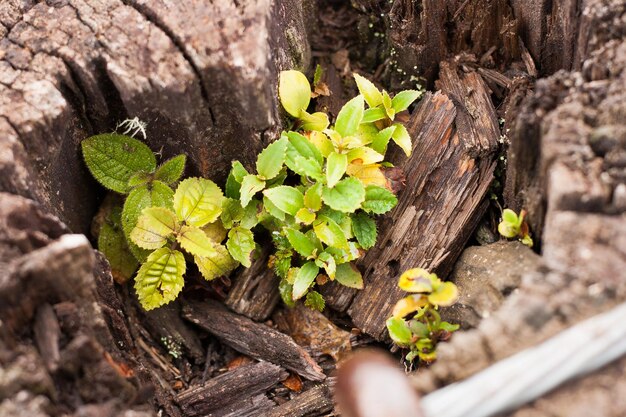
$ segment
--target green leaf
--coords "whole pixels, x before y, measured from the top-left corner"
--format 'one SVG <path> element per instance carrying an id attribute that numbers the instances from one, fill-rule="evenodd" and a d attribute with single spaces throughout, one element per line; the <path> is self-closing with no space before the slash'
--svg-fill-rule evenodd
<path id="1" fill-rule="evenodd" d="M 363 96 L 359 95 L 346 103 L 339 112 L 335 124 L 335 130 L 343 137 L 351 136 L 355 134 L 363 118 L 364 112 L 364 103 Z"/>
<path id="2" fill-rule="evenodd" d="M 156 167 L 156 160 L 154 154 L 147 145 L 131 137 L 113 133 L 93 136 L 83 140 L 81 144 L 85 163 L 95 179 L 105 187 L 113 191 L 123 194 L 130 192 L 128 182 L 132 175 L 141 172 L 153 172 Z"/>
<path id="3" fill-rule="evenodd" d="M 319 267 L 313 262 L 307 262 L 300 268 L 298 268 L 293 286 L 292 298 L 294 301 L 299 299 L 304 296 L 314 281 L 317 276 L 319 271 Z"/>
<path id="4" fill-rule="evenodd" d="M 254 237 L 251 230 L 240 227 L 235 227 L 229 231 L 227 245 L 228 250 L 232 257 L 246 267 L 251 267 L 251 257 L 255 247 Z"/>
<path id="5" fill-rule="evenodd" d="M 396 128 L 391 136 L 394 142 L 403 150 L 407 157 L 410 157 L 412 150 L 412 145 L 411 138 L 407 130 L 403 125 L 397 123 L 392 126 L 396 126 Z"/>
<path id="6" fill-rule="evenodd" d="M 286 279 L 282 279 L 279 285 L 279 291 L 281 298 L 285 304 L 289 307 L 294 307 L 295 303 L 292 297 L 293 286 Z"/>
<path id="7" fill-rule="evenodd" d="M 174 195 L 173 204 L 174 210 L 180 220 L 185 222 L 189 225 L 201 227 L 216 220 L 222 212 L 222 204 L 224 197 L 220 188 L 214 182 L 207 179 L 199 178 L 189 178 L 182 181 L 179 185 Z"/>
<path id="8" fill-rule="evenodd" d="M 140 215 L 145 208 L 154 207 L 161 207 L 172 208 L 172 204 L 174 192 L 166 185 L 159 181 L 153 181 L 150 187 L 146 185 L 140 186 L 132 190 L 127 197 L 124 204 L 122 214 L 122 225 L 126 236 L 129 240 L 129 248 L 135 257 L 140 261 L 145 260 L 150 252 L 140 248 L 130 240 L 130 234 L 137 224 Z"/>
<path id="9" fill-rule="evenodd" d="M 225 189 L 226 196 L 230 198 L 236 199 L 240 199 L 240 187 L 244 177 L 249 174 L 247 171 L 239 161 L 233 161 L 232 164 L 231 170 L 227 178 Z"/>
<path id="10" fill-rule="evenodd" d="M 390 336 L 393 341 L 400 346 L 409 346 L 411 342 L 412 338 L 412 334 L 405 320 L 401 318 L 395 317 L 390 317 L 386 322 L 386 326 L 388 330 Z"/>
<path id="11" fill-rule="evenodd" d="M 369 213 L 379 214 L 383 214 L 389 211 L 395 207 L 398 201 L 396 196 L 390 191 L 385 188 L 374 185 L 368 185 L 365 190 L 365 200 L 362 205 L 363 210 Z"/>
<path id="12" fill-rule="evenodd" d="M 285 228 L 284 232 L 289 242 L 295 251 L 305 258 L 312 257 L 316 250 L 316 245 L 303 233 L 295 229 L 291 228 Z"/>
<path id="13" fill-rule="evenodd" d="M 130 234 L 130 239 L 141 248 L 148 249 L 156 249 L 162 247 L 167 242 L 167 238 L 175 233 L 178 227 L 176 216 L 171 210 L 161 207 L 148 207 L 143 210 L 139 218 L 136 226 Z"/>
<path id="14" fill-rule="evenodd" d="M 271 200 L 264 196 L 263 199 L 263 208 L 268 214 L 277 219 L 280 221 L 285 221 L 286 215 L 286 213 L 274 205 Z"/>
<path id="15" fill-rule="evenodd" d="M 392 102 L 391 98 L 387 92 L 383 90 L 383 105 L 387 114 L 387 117 L 392 120 L 394 119 L 395 115 L 395 111 L 392 106 Z"/>
<path id="16" fill-rule="evenodd" d="M 180 231 L 177 236 L 176 239 L 185 251 L 195 256 L 207 257 L 208 256 L 215 252 L 214 244 L 205 233 L 202 229 L 192 226 L 185 226 L 187 225 L 181 227 Z"/>
<path id="17" fill-rule="evenodd" d="M 388 144 L 398 125 L 399 124 L 395 124 L 382 130 L 375 136 L 373 141 L 370 147 L 382 155 L 386 154 Z"/>
<path id="18" fill-rule="evenodd" d="M 225 246 L 218 244 L 213 246 L 213 251 L 207 257 L 195 256 L 194 260 L 202 276 L 209 281 L 222 276 L 226 276 L 238 266 L 238 262 L 232 258 Z"/>
<path id="19" fill-rule="evenodd" d="M 184 172 L 186 161 L 186 155 L 182 154 L 170 159 L 163 163 L 157 170 L 155 174 L 155 178 L 167 184 L 172 184 L 179 180 Z"/>
<path id="20" fill-rule="evenodd" d="M 324 251 L 320 253 L 318 257 L 316 258 L 315 262 L 320 268 L 324 268 L 326 273 L 331 279 L 335 279 L 336 273 L 336 267 L 337 267 L 335 258 L 329 253 Z"/>
<path id="21" fill-rule="evenodd" d="M 181 252 L 167 248 L 160 248 L 151 253 L 144 264 L 140 268 L 135 279 L 135 283 L 134 287 L 137 293 L 140 303 L 145 310 L 151 310 L 168 303 L 176 298 L 184 286 L 184 281 L 183 276 L 186 270 L 186 265 L 184 257 Z"/>
<path id="22" fill-rule="evenodd" d="M 259 223 L 259 214 L 262 209 L 259 204 L 261 204 L 259 200 L 253 199 L 250 204 L 248 204 L 244 210 L 242 218 L 240 222 L 240 226 L 247 229 L 251 229 Z"/>
<path id="23" fill-rule="evenodd" d="M 268 145 L 258 156 L 256 164 L 258 174 L 261 179 L 267 180 L 275 178 L 280 173 L 284 163 L 286 155 L 286 150 L 288 143 L 287 138 L 281 137 L 280 139 Z M 243 205 L 246 206 L 247 202 Z"/>
<path id="24" fill-rule="evenodd" d="M 450 282 L 444 282 L 437 286 L 432 293 L 428 295 L 428 299 L 431 304 L 438 306 L 451 306 L 457 301 L 458 297 L 458 288 L 454 283 Z"/>
<path id="25" fill-rule="evenodd" d="M 439 326 L 440 329 L 451 333 L 459 329 L 461 327 L 457 324 L 452 324 L 448 322 L 444 321 L 442 321 Z"/>
<path id="26" fill-rule="evenodd" d="M 349 263 L 344 263 L 337 266 L 335 280 L 341 284 L 347 287 L 358 289 L 363 289 L 363 279 L 361 274 L 356 267 Z"/>
<path id="27" fill-rule="evenodd" d="M 325 301 L 323 296 L 319 292 L 315 291 L 311 291 L 306 294 L 305 304 L 306 307 L 322 312 L 325 307 Z"/>
<path id="28" fill-rule="evenodd" d="M 322 198 L 325 204 L 335 210 L 347 213 L 351 213 L 360 208 L 365 199 L 366 195 L 363 184 L 358 179 L 350 177 L 342 180 L 337 183 L 334 188 L 330 188 L 324 187 L 322 194 Z"/>
<path id="29" fill-rule="evenodd" d="M 317 183 L 307 189 L 304 195 L 304 204 L 307 208 L 311 210 L 316 211 L 320 210 L 322 206 L 322 199 L 321 201 L 323 186 L 321 183 Z"/>
<path id="30" fill-rule="evenodd" d="M 326 171 L 327 185 L 329 188 L 333 188 L 345 174 L 348 163 L 348 158 L 346 154 L 339 154 L 334 152 L 329 155 L 327 160 Z"/>
<path id="31" fill-rule="evenodd" d="M 282 106 L 290 115 L 296 118 L 300 117 L 301 111 L 306 109 L 309 104 L 311 96 L 311 87 L 305 75 L 299 71 L 293 70 L 281 71 L 279 78 L 279 95 Z"/>
<path id="32" fill-rule="evenodd" d="M 222 204 L 222 211 L 220 215 L 220 218 L 224 226 L 228 229 L 232 228 L 234 223 L 241 221 L 244 215 L 244 210 L 241 205 L 240 201 L 232 198 L 225 198 Z"/>
<path id="33" fill-rule="evenodd" d="M 334 147 L 332 142 L 325 133 L 316 131 L 309 132 L 309 140 L 324 157 L 327 157 L 330 153 L 334 151 Z"/>
<path id="34" fill-rule="evenodd" d="M 241 182 L 240 195 L 241 195 L 240 199 L 242 207 L 246 207 L 252 199 L 256 193 L 264 189 L 266 183 L 255 175 L 250 174 L 244 177 L 242 183 Z"/>
<path id="35" fill-rule="evenodd" d="M 320 166 L 323 162 L 323 156 L 315 145 L 304 136 L 296 132 L 289 131 L 287 134 L 289 142 L 289 146 L 287 148 L 286 162 L 293 160 L 298 156 L 307 159 L 314 159 Z"/>
<path id="36" fill-rule="evenodd" d="M 392 106 L 396 113 L 406 110 L 409 106 L 412 103 L 421 96 L 421 92 L 414 90 L 404 90 L 394 96 L 392 100 Z"/>
<path id="37" fill-rule="evenodd" d="M 360 93 L 364 98 L 370 108 L 378 107 L 382 102 L 383 98 L 381 93 L 372 82 L 358 74 L 354 73 L 354 77 L 358 88 Z"/>
<path id="38" fill-rule="evenodd" d="M 300 119 L 302 122 L 300 128 L 305 131 L 322 131 L 328 127 L 330 123 L 329 119 L 327 114 L 322 112 L 317 112 L 310 114 L 304 110 L 300 113 Z"/>
<path id="39" fill-rule="evenodd" d="M 98 238 L 98 248 L 105 256 L 110 264 L 112 275 L 117 283 L 122 284 L 129 280 L 137 269 L 138 263 L 134 256 L 129 251 L 126 238 L 123 232 L 121 221 L 121 207 L 115 206 L 110 211 L 101 228 Z"/>
<path id="40" fill-rule="evenodd" d="M 509 209 L 504 209 L 502 213 L 502 217 L 504 221 L 513 225 L 520 225 L 521 223 L 517 214 L 513 210 Z"/>
<path id="41" fill-rule="evenodd" d="M 318 85 L 321 80 L 323 73 L 323 69 L 320 64 L 317 64 L 315 70 L 313 80 L 313 85 L 316 86 Z"/>
<path id="42" fill-rule="evenodd" d="M 380 107 L 376 107 L 374 108 L 370 108 L 366 110 L 365 110 L 363 118 L 361 122 L 362 124 L 365 123 L 370 123 L 387 118 L 387 115 L 384 109 Z"/>
<path id="43" fill-rule="evenodd" d="M 316 214 L 309 209 L 305 207 L 305 208 L 300 209 L 296 214 L 295 218 L 297 222 L 302 224 L 309 225 L 314 222 L 316 218 Z"/>
<path id="44" fill-rule="evenodd" d="M 138 172 L 140 173 L 133 174 L 130 178 L 128 182 L 128 187 L 132 188 L 149 183 L 153 178 L 153 174 L 144 172 Z"/>
<path id="45" fill-rule="evenodd" d="M 359 212 L 352 217 L 352 230 L 358 242 L 363 249 L 369 249 L 375 245 L 377 237 L 377 230 L 375 221 L 365 213 Z"/>
<path id="46" fill-rule="evenodd" d="M 271 201 L 274 206 L 285 213 L 295 216 L 299 209 L 304 208 L 304 198 L 301 192 L 295 188 L 290 186 L 280 186 L 268 189 L 263 191 L 264 196 Z"/>
<path id="47" fill-rule="evenodd" d="M 328 246 L 340 249 L 349 250 L 349 247 L 347 239 L 343 231 L 339 225 L 331 219 L 323 216 L 321 216 L 313 225 L 313 229 L 318 239 Z"/>

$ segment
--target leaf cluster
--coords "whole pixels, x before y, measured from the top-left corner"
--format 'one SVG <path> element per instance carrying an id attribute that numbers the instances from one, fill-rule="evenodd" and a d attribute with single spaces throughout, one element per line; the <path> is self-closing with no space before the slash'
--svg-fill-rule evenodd
<path id="1" fill-rule="evenodd" d="M 458 290 L 455 284 L 448 282 L 444 282 L 435 275 L 421 268 L 415 268 L 402 273 L 398 285 L 402 290 L 412 293 L 397 302 L 390 317 L 386 323 L 390 338 L 399 346 L 411 350 L 406 356 L 406 360 L 411 361 L 418 357 L 422 362 L 430 363 L 436 359 L 436 347 L 438 342 L 446 340 L 451 336 L 449 335 L 460 327 L 442 320 L 437 310 L 441 306 L 451 306 L 458 300 Z"/>
<path id="2" fill-rule="evenodd" d="M 527 222 L 525 221 L 526 211 L 522 210 L 518 216 L 512 209 L 504 209 L 502 215 L 502 220 L 498 225 L 498 231 L 503 237 L 511 239 L 517 238 L 525 245 L 529 247 L 533 247 L 533 240 L 532 240 Z"/>

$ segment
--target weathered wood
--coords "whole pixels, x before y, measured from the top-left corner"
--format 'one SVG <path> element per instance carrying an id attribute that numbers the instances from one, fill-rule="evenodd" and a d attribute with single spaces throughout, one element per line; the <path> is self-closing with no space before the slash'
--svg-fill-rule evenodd
<path id="1" fill-rule="evenodd" d="M 277 366 L 267 362 L 261 362 L 254 364 L 241 366 L 232 371 L 227 372 L 212 379 L 200 386 L 196 386 L 178 394 L 176 400 L 182 409 L 185 416 L 212 415 L 220 415 L 220 409 L 237 406 L 245 401 L 254 397 L 258 394 L 266 391 L 281 380 L 287 377 L 287 373 Z"/>
<path id="2" fill-rule="evenodd" d="M 493 156 L 499 136 L 497 119 L 485 85 L 480 76 L 474 72 L 464 74 L 451 64 L 443 63 L 439 85 L 446 90 L 447 96 L 441 93 L 429 94 L 421 101 L 407 125 L 414 142 L 413 155 L 409 161 L 393 161 L 404 170 L 407 179 L 405 189 L 400 193 L 398 206 L 381 221 L 377 246 L 370 250 L 358 264 L 365 277 L 365 289 L 358 293 L 348 311 L 358 328 L 380 340 L 385 334 L 385 322 L 393 305 L 403 294 L 396 286 L 397 276 L 404 270 L 420 266 L 437 272 L 445 277 L 486 208 L 484 197 L 491 183 L 495 166 Z"/>
<path id="3" fill-rule="evenodd" d="M 222 341 L 236 350 L 249 356 L 277 364 L 295 372 L 307 379 L 317 381 L 326 379 L 321 369 L 305 350 L 295 343 L 292 338 L 263 324 L 257 323 L 247 318 L 231 312 L 216 302 L 211 300 L 201 301 L 187 301 L 183 307 L 183 316 L 210 333 L 215 335 Z"/>
<path id="4" fill-rule="evenodd" d="M 232 286 L 225 301 L 226 305 L 236 312 L 257 321 L 262 321 L 268 318 L 280 300 L 280 295 L 278 291 L 279 278 L 274 274 L 272 269 L 267 266 L 268 258 L 274 246 L 270 244 L 265 244 L 258 259 L 255 260 L 250 268 L 243 269 L 234 277 Z"/>
<path id="5" fill-rule="evenodd" d="M 327 384 L 320 384 L 300 394 L 293 399 L 264 413 L 264 417 L 302 417 L 310 415 L 319 415 L 331 411 L 333 408 L 332 394 Z"/>

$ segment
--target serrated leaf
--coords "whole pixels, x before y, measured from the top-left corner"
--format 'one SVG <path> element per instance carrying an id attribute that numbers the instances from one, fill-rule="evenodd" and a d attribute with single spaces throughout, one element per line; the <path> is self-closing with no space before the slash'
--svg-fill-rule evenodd
<path id="1" fill-rule="evenodd" d="M 362 276 L 360 272 L 357 268 L 350 263 L 344 263 L 337 266 L 335 280 L 341 284 L 347 287 L 358 289 L 363 289 L 363 280 Z"/>
<path id="2" fill-rule="evenodd" d="M 354 73 L 353 75 L 355 79 L 358 89 L 360 93 L 364 98 L 370 108 L 376 107 L 382 103 L 383 98 L 381 93 L 375 85 L 370 81 L 364 77 L 358 74 Z"/>
<path id="3" fill-rule="evenodd" d="M 227 197 L 235 199 L 240 199 L 240 191 L 241 183 L 243 179 L 248 173 L 244 166 L 238 161 L 233 161 L 232 166 L 226 181 L 225 188 L 225 193 Z"/>
<path id="4" fill-rule="evenodd" d="M 210 240 L 215 243 L 221 243 L 225 238 L 227 234 L 227 230 L 225 229 L 223 224 L 221 220 L 216 220 L 215 222 L 207 224 L 201 229 Z"/>
<path id="5" fill-rule="evenodd" d="M 318 239 L 328 246 L 340 249 L 349 250 L 349 247 L 347 239 L 343 231 L 339 225 L 330 218 L 320 216 L 316 222 L 314 222 L 313 229 Z"/>
<path id="6" fill-rule="evenodd" d="M 260 204 L 261 204 L 259 200 L 254 199 L 245 207 L 242 218 L 239 225 L 244 228 L 251 229 L 259 223 L 259 214 L 261 210 Z"/>
<path id="7" fill-rule="evenodd" d="M 156 167 L 156 160 L 154 154 L 147 145 L 131 137 L 114 133 L 110 133 L 89 137 L 81 142 L 84 160 L 89 170 L 97 181 L 110 190 L 123 194 L 128 193 L 130 189 L 128 182 L 133 174 L 143 172 L 152 173 Z"/>
<path id="8" fill-rule="evenodd" d="M 329 154 L 334 151 L 334 147 L 331 141 L 325 133 L 317 131 L 311 131 L 308 136 L 309 141 L 313 144 L 324 157 L 328 157 Z"/>
<path id="9" fill-rule="evenodd" d="M 227 245 L 228 250 L 232 257 L 246 267 L 250 267 L 252 254 L 255 248 L 254 236 L 250 230 L 240 227 L 235 227 L 229 231 Z"/>
<path id="10" fill-rule="evenodd" d="M 393 341 L 400 346 L 406 346 L 410 345 L 412 338 L 412 334 L 405 320 L 401 318 L 395 317 L 390 317 L 386 322 L 386 326 L 390 336 Z"/>
<path id="11" fill-rule="evenodd" d="M 285 212 L 279 209 L 273 204 L 271 200 L 264 196 L 263 199 L 263 207 L 264 211 L 268 213 L 271 216 L 279 220 L 280 221 L 285 221 L 286 216 Z"/>
<path id="12" fill-rule="evenodd" d="M 346 171 L 349 176 L 359 179 L 363 184 L 364 186 L 375 185 L 386 188 L 388 184 L 388 180 L 381 169 L 380 164 L 363 165 L 357 164 L 349 164 Z"/>
<path id="13" fill-rule="evenodd" d="M 155 179 L 159 180 L 167 184 L 172 184 L 179 180 L 184 172 L 186 161 L 186 155 L 182 154 L 170 159 L 163 163 L 157 170 L 155 174 Z"/>
<path id="14" fill-rule="evenodd" d="M 118 284 L 122 284 L 129 280 L 137 269 L 138 265 L 137 261 L 128 248 L 127 241 L 122 229 L 121 220 L 121 207 L 112 207 L 112 209 L 102 225 L 98 238 L 98 248 L 105 256 L 110 264 L 112 276 Z"/>
<path id="15" fill-rule="evenodd" d="M 363 96 L 359 95 L 346 103 L 338 113 L 334 129 L 343 137 L 351 136 L 355 134 L 363 118 L 364 112 L 364 103 Z"/>
<path id="16" fill-rule="evenodd" d="M 184 281 L 183 276 L 186 270 L 186 265 L 184 257 L 181 252 L 167 248 L 160 248 L 151 253 L 144 264 L 140 268 L 135 279 L 135 288 L 140 303 L 145 310 L 151 310 L 168 303 L 176 298 L 184 286 Z"/>
<path id="17" fill-rule="evenodd" d="M 396 196 L 390 191 L 382 187 L 374 185 L 368 185 L 365 190 L 365 200 L 362 204 L 363 210 L 369 213 L 379 214 L 383 214 L 394 208 L 398 201 Z"/>
<path id="18" fill-rule="evenodd" d="M 403 125 L 397 123 L 392 126 L 396 127 L 391 137 L 394 142 L 403 150 L 407 157 L 410 157 L 412 150 L 412 144 L 410 135 L 407 130 Z"/>
<path id="19" fill-rule="evenodd" d="M 326 172 L 327 186 L 332 189 L 339 181 L 343 176 L 346 170 L 348 162 L 348 158 L 346 154 L 340 154 L 333 152 L 328 157 L 326 167 Z"/>
<path id="20" fill-rule="evenodd" d="M 305 258 L 312 257 L 316 250 L 316 245 L 303 233 L 295 229 L 291 228 L 285 228 L 284 232 L 289 242 L 295 251 L 299 254 Z"/>
<path id="21" fill-rule="evenodd" d="M 201 227 L 216 220 L 222 212 L 222 204 L 224 197 L 221 190 L 213 181 L 202 178 L 189 178 L 181 181 L 174 195 L 173 204 L 174 210 L 179 220 L 183 221 L 190 225 Z"/>
<path id="22" fill-rule="evenodd" d="M 234 223 L 241 221 L 244 215 L 244 210 L 241 205 L 240 201 L 232 198 L 225 198 L 222 204 L 222 211 L 220 215 L 220 218 L 224 226 L 229 229 L 232 228 Z"/>
<path id="23" fill-rule="evenodd" d="M 289 307 L 294 307 L 295 303 L 292 297 L 293 286 L 286 279 L 282 279 L 279 285 L 279 291 L 281 298 L 285 304 Z"/>
<path id="24" fill-rule="evenodd" d="M 327 252 L 321 252 L 317 258 L 316 258 L 315 262 L 320 268 L 324 268 L 325 271 L 331 280 L 335 280 L 336 271 L 336 267 L 337 267 L 335 258 L 331 254 Z"/>
<path id="25" fill-rule="evenodd" d="M 271 201 L 274 206 L 285 213 L 295 216 L 298 210 L 304 207 L 304 198 L 301 192 L 296 188 L 289 186 L 280 186 L 268 189 L 263 191 L 264 196 Z"/>
<path id="26" fill-rule="evenodd" d="M 309 104 L 311 96 L 311 87 L 305 75 L 299 71 L 293 70 L 286 71 L 281 71 L 279 78 L 279 95 L 282 106 L 290 115 L 296 118 L 299 118 L 302 110 L 306 110 Z"/>
<path id="27" fill-rule="evenodd" d="M 319 267 L 313 262 L 306 262 L 302 267 L 298 268 L 293 285 L 292 300 L 297 300 L 304 296 L 314 281 L 317 276 L 319 271 Z"/>
<path id="28" fill-rule="evenodd" d="M 321 201 L 323 185 L 320 183 L 316 183 L 305 191 L 304 198 L 304 205 L 309 209 L 316 211 L 320 210 L 322 206 L 322 199 Z"/>
<path id="29" fill-rule="evenodd" d="M 347 213 L 351 213 L 360 208 L 365 199 L 365 189 L 363 185 L 358 179 L 350 177 L 342 180 L 337 183 L 333 189 L 324 187 L 322 194 L 322 198 L 325 204 L 335 210 Z"/>
<path id="30" fill-rule="evenodd" d="M 309 209 L 305 207 L 305 208 L 300 209 L 296 214 L 295 218 L 297 222 L 302 224 L 309 225 L 314 222 L 316 218 L 316 214 Z"/>
<path id="31" fill-rule="evenodd" d="M 383 161 L 384 156 L 373 149 L 369 147 L 364 146 L 350 150 L 347 154 L 347 158 L 348 162 L 363 165 L 368 165 Z"/>
<path id="32" fill-rule="evenodd" d="M 255 175 L 246 175 L 243 179 L 240 190 L 240 196 L 241 206 L 245 208 L 249 203 L 257 192 L 262 191 L 266 183 Z"/>
<path id="33" fill-rule="evenodd" d="M 232 258 L 225 246 L 217 244 L 219 245 L 214 245 L 212 253 L 205 257 L 195 256 L 194 260 L 202 276 L 209 281 L 222 276 L 226 276 L 238 266 L 238 262 Z"/>
<path id="34" fill-rule="evenodd" d="M 122 214 L 122 224 L 125 234 L 128 239 L 129 248 L 135 257 L 140 261 L 145 260 L 150 252 L 140 248 L 130 240 L 130 234 L 137 224 L 138 219 L 144 209 L 150 207 L 161 207 L 172 208 L 172 204 L 174 193 L 168 186 L 159 181 L 153 181 L 150 187 L 143 185 L 132 190 L 127 197 L 124 204 Z"/>
<path id="35" fill-rule="evenodd" d="M 395 124 L 388 127 L 378 132 L 374 138 L 371 144 L 371 148 L 382 155 L 386 154 L 388 144 L 398 125 L 399 124 Z"/>
<path id="36" fill-rule="evenodd" d="M 291 158 L 295 155 L 298 155 L 304 158 L 308 158 L 313 159 L 321 165 L 323 161 L 323 157 L 322 155 L 315 145 L 304 136 L 296 132 L 289 131 L 287 134 L 289 142 L 289 146 L 287 148 L 287 159 Z"/>
<path id="37" fill-rule="evenodd" d="M 270 144 L 258 155 L 256 165 L 259 178 L 266 180 L 275 178 L 280 172 L 284 164 L 288 142 L 286 138 L 282 137 L 280 139 Z M 247 202 L 243 205 L 246 206 Z"/>
<path id="38" fill-rule="evenodd" d="M 421 92 L 414 90 L 404 90 L 395 95 L 392 101 L 392 106 L 396 113 L 406 110 L 413 102 L 421 96 Z"/>
<path id="39" fill-rule="evenodd" d="M 327 114 L 322 112 L 317 112 L 310 114 L 304 110 L 301 113 L 299 118 L 302 122 L 300 128 L 304 131 L 322 131 L 328 127 L 330 123 L 329 119 Z"/>
<path id="40" fill-rule="evenodd" d="M 307 293 L 305 301 L 305 306 L 312 309 L 317 310 L 321 312 L 325 309 L 325 301 L 323 296 L 319 292 L 315 291 L 311 291 Z"/>
<path id="41" fill-rule="evenodd" d="M 369 249 L 375 245 L 377 237 L 377 230 L 375 221 L 365 213 L 359 212 L 352 217 L 352 230 L 358 242 L 363 249 Z"/>
<path id="42" fill-rule="evenodd" d="M 392 106 L 392 100 L 388 93 L 386 93 L 388 92 L 383 90 L 383 105 L 386 112 L 388 118 L 392 120 L 394 119 L 395 115 L 395 111 Z"/>
<path id="43" fill-rule="evenodd" d="M 364 111 L 364 115 L 362 120 L 361 123 L 371 123 L 387 118 L 387 115 L 384 109 L 380 107 L 376 107 L 374 108 L 370 108 Z"/>
<path id="44" fill-rule="evenodd" d="M 138 220 L 135 228 L 130 232 L 130 240 L 143 249 L 156 249 L 162 247 L 167 242 L 167 238 L 175 233 L 178 227 L 178 223 L 175 215 L 171 210 L 161 207 L 148 207 L 143 210 Z"/>
<path id="45" fill-rule="evenodd" d="M 132 188 L 149 183 L 152 179 L 153 175 L 150 173 L 142 172 L 138 172 L 140 173 L 133 174 L 130 178 L 128 182 L 128 187 Z"/>
<path id="46" fill-rule="evenodd" d="M 207 257 L 208 256 L 215 252 L 214 246 L 215 245 L 209 238 L 202 229 L 192 226 L 183 225 L 176 237 L 176 239 L 185 251 L 195 256 Z"/>

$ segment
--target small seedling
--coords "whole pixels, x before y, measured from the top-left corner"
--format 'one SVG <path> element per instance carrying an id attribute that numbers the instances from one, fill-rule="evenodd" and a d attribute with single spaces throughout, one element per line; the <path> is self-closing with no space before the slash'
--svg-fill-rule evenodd
<path id="1" fill-rule="evenodd" d="M 451 306 L 458 300 L 458 290 L 455 284 L 441 281 L 436 275 L 421 268 L 415 268 L 402 273 L 398 284 L 401 289 L 412 294 L 398 301 L 394 307 L 391 317 L 386 323 L 390 337 L 398 346 L 410 349 L 405 359 L 410 362 L 417 358 L 426 363 L 433 362 L 436 358 L 436 349 L 438 342 L 448 340 L 452 332 L 457 330 L 460 326 L 442 321 L 437 309 L 442 306 Z"/>
<path id="2" fill-rule="evenodd" d="M 525 221 L 526 211 L 522 210 L 519 216 L 511 209 L 504 209 L 502 213 L 502 220 L 498 226 L 498 230 L 501 235 L 506 238 L 512 239 L 516 238 L 525 245 L 532 248 L 533 244 L 533 241 L 530 235 L 529 228 L 527 222 Z"/>

